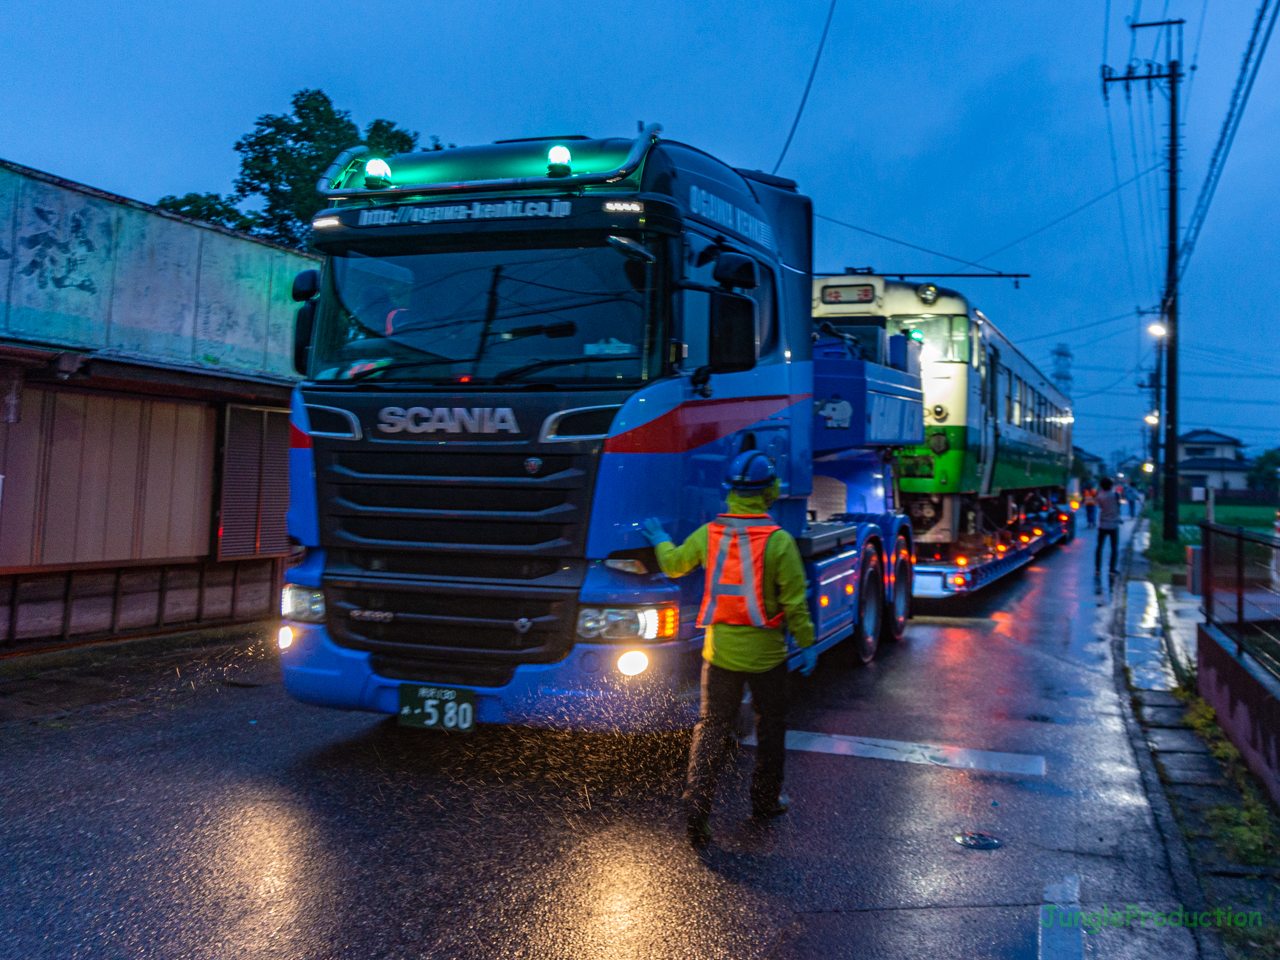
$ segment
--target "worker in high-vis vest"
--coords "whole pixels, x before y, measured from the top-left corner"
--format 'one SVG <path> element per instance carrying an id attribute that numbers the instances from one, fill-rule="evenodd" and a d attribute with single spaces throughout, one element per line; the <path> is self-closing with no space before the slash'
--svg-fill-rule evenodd
<path id="1" fill-rule="evenodd" d="M 750 688 L 757 729 L 757 755 L 750 795 L 755 818 L 772 818 L 787 812 L 789 801 L 782 791 L 788 694 L 787 648 L 784 625 L 800 648 L 802 674 L 809 675 L 815 667 L 814 629 L 806 604 L 806 584 L 802 560 L 793 537 L 779 527 L 767 511 L 780 492 L 772 462 L 760 450 L 741 453 L 730 466 L 726 480 L 728 511 L 694 532 L 677 548 L 656 519 L 647 519 L 641 526 L 665 575 L 678 578 L 701 566 L 705 569 L 705 589 L 697 625 L 705 629 L 700 718 L 694 731 L 683 798 L 690 842 L 699 847 L 710 841 L 709 816 L 718 777 L 734 731 L 745 684 Z"/>

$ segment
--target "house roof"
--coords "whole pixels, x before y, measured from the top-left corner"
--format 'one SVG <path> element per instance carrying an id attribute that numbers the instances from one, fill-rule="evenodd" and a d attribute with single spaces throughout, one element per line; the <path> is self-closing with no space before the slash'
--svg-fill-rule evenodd
<path id="1" fill-rule="evenodd" d="M 1200 470 L 1213 470 L 1237 472 L 1248 472 L 1253 466 L 1253 460 L 1239 460 L 1227 458 L 1191 458 L 1182 460 L 1178 464 L 1179 473 Z"/>
<path id="2" fill-rule="evenodd" d="M 1178 437 L 1179 442 L 1190 443 L 1205 443 L 1242 445 L 1241 440 L 1214 431 L 1201 429 L 1188 432 Z"/>
<path id="3" fill-rule="evenodd" d="M 1074 446 L 1073 449 L 1075 456 L 1084 461 L 1095 463 L 1103 462 L 1103 458 L 1088 452 L 1078 446 Z"/>

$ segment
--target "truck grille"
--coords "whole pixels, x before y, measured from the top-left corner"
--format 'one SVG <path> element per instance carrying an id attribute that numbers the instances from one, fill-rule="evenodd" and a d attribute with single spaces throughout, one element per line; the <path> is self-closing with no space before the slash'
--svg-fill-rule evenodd
<path id="1" fill-rule="evenodd" d="M 319 458 L 324 516 L 322 536 L 326 546 L 382 550 L 559 556 L 582 556 L 592 467 L 592 454 L 549 454 L 538 458 L 535 471 L 527 448 L 517 452 L 402 452 L 335 451 Z"/>
<path id="2" fill-rule="evenodd" d="M 576 620 L 576 590 L 506 586 L 498 584 L 469 584 L 414 581 L 373 583 L 326 579 L 325 590 L 330 634 L 338 645 L 368 651 L 397 660 L 458 661 L 494 665 L 555 662 L 566 656 L 573 642 L 572 630 Z"/>

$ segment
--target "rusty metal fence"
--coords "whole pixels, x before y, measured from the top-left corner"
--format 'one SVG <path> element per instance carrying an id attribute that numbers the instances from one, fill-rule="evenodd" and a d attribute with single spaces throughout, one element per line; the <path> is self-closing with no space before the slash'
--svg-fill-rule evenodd
<path id="1" fill-rule="evenodd" d="M 1236 643 L 1237 654 L 1247 650 L 1256 662 L 1280 679 L 1280 538 L 1240 527 L 1231 527 L 1207 522 L 1200 524 L 1202 544 L 1202 585 L 1206 618 Z"/>

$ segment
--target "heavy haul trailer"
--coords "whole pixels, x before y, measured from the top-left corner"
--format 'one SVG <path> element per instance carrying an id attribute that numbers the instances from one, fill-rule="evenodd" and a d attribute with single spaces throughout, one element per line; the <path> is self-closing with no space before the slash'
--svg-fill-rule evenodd
<path id="1" fill-rule="evenodd" d="M 743 449 L 763 449 L 776 463 L 783 493 L 771 512 L 802 546 L 820 649 L 854 636 L 858 655 L 869 658 L 881 636 L 901 635 L 909 609 L 913 536 L 907 518 L 894 510 L 885 450 L 923 439 L 919 377 L 853 357 L 839 338 L 814 339 L 810 314 L 811 204 L 790 181 L 731 168 L 696 149 L 659 139 L 656 124 L 635 140 L 541 139 L 383 158 L 343 153 L 319 185 L 333 203 L 312 221 L 323 268 L 298 277 L 297 365 L 305 378 L 293 396 L 290 531 L 307 554 L 289 573 L 280 643 L 286 689 L 311 704 L 396 714 L 407 724 L 465 730 L 475 722 L 602 730 L 672 729 L 696 719 L 703 633 L 696 625 L 703 577 L 662 577 L 638 524 L 653 515 L 679 540 L 722 510 L 724 468 Z M 824 516 L 809 512 L 816 477 L 824 494 Z M 814 399 L 839 393 L 844 405 L 815 409 Z"/>
<path id="2" fill-rule="evenodd" d="M 1047 380 L 980 311 L 973 310 L 962 294 L 927 283 L 919 285 L 858 273 L 814 279 L 812 309 L 818 328 L 847 340 L 852 350 L 872 359 L 884 356 L 893 337 L 905 335 L 917 343 L 924 398 L 924 443 L 897 451 L 893 468 L 901 507 L 910 517 L 917 549 L 913 594 L 929 598 L 974 591 L 1029 562 L 1042 548 L 1075 535 L 1075 508 L 1065 496 L 1072 451 L 1072 402 Z"/>

